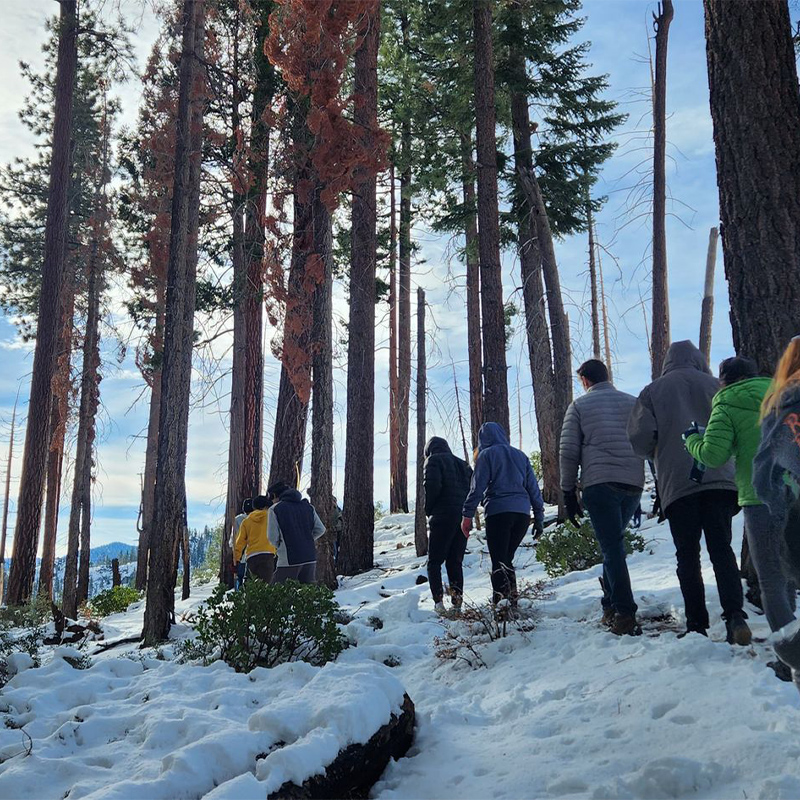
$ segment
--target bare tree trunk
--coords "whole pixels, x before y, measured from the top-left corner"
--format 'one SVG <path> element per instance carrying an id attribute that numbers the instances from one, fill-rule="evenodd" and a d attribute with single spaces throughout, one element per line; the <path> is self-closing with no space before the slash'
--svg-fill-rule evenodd
<path id="1" fill-rule="evenodd" d="M 762 372 L 771 373 L 788 342 L 797 333 L 800 316 L 800 290 L 796 282 L 800 256 L 800 95 L 789 11 L 785 0 L 765 0 L 755 3 L 732 3 L 704 0 L 711 109 L 716 150 L 724 265 L 729 288 L 733 342 L 737 353 L 755 360 Z"/>
<path id="2" fill-rule="evenodd" d="M 399 406 L 398 361 L 398 288 L 396 256 L 397 250 L 396 198 L 395 191 L 395 168 L 393 160 L 390 164 L 390 204 L 389 301 L 389 388 L 390 398 L 389 421 L 390 455 L 390 513 L 396 513 L 402 510 L 399 495 L 399 423 L 400 415 Z"/>
<path id="3" fill-rule="evenodd" d="M 610 332 L 606 294 L 604 288 L 604 278 L 602 264 L 602 260 L 598 250 L 598 256 L 597 260 L 600 284 L 600 292 L 604 339 L 605 353 L 605 361 L 608 371 L 609 377 L 609 381 L 613 381 L 612 354 L 610 342 Z"/>
<path id="4" fill-rule="evenodd" d="M 114 588 L 121 585 L 121 576 L 119 566 L 119 561 L 117 558 L 113 558 L 111 563 L 112 569 L 112 588 Z"/>
<path id="5" fill-rule="evenodd" d="M 411 194 L 412 189 L 411 152 L 412 144 L 410 119 L 404 118 L 401 128 L 401 157 L 402 169 L 400 177 L 399 269 L 398 338 L 399 351 L 398 372 L 398 468 L 395 486 L 396 496 L 396 510 L 408 513 L 408 490 L 409 429 L 411 376 L 411 287 L 412 217 Z M 406 20 L 404 31 L 404 39 L 408 37 Z"/>
<path id="6" fill-rule="evenodd" d="M 377 236 L 377 178 L 374 170 L 361 168 L 353 194 L 352 207 L 352 252 L 350 276 L 350 305 L 348 351 L 346 449 L 343 506 L 343 527 L 338 556 L 338 571 L 349 576 L 373 567 L 374 531 L 375 345 L 375 295 Z M 378 52 L 380 37 L 380 5 L 366 17 L 363 43 L 355 55 L 354 122 L 365 134 L 365 144 L 371 153 L 375 148 L 375 132 L 378 126 Z"/>
<path id="7" fill-rule="evenodd" d="M 308 398 L 300 396 L 284 363 L 281 372 L 268 486 L 280 480 L 291 486 L 298 486 L 303 464 L 308 413 Z M 310 330 L 294 331 L 291 326 L 292 318 L 304 304 L 311 302 L 304 287 L 305 266 L 313 223 L 311 201 L 301 202 L 294 193 L 293 247 L 288 286 L 286 321 L 284 325 L 284 351 L 288 345 L 304 352 L 309 350 L 308 338 Z M 311 373 L 301 375 L 299 381 L 307 385 L 311 385 Z M 303 175 L 299 175 L 298 180 L 303 179 Z"/>
<path id="8" fill-rule="evenodd" d="M 718 239 L 719 233 L 715 226 L 710 229 L 705 272 L 704 295 L 702 303 L 699 342 L 699 348 L 705 357 L 707 362 L 710 362 L 714 300 L 714 282 Z"/>
<path id="9" fill-rule="evenodd" d="M 5 557 L 7 533 L 7 529 L 10 495 L 13 456 L 17 407 L 19 395 L 18 390 L 12 413 L 7 461 L 6 460 L 5 492 L 3 508 L 2 529 L 0 535 L 0 606 L 3 602 L 5 586 Z"/>
<path id="10" fill-rule="evenodd" d="M 190 543 L 188 526 L 184 525 L 182 540 L 182 561 L 183 565 L 182 588 L 182 600 L 187 600 L 190 596 Z"/>
<path id="11" fill-rule="evenodd" d="M 417 380 L 416 395 L 417 417 L 416 422 L 417 434 L 415 530 L 415 541 L 416 555 L 420 557 L 426 555 L 428 551 L 427 519 L 425 512 L 424 467 L 425 457 L 424 453 L 426 441 L 426 349 L 425 326 L 425 291 L 418 286 L 417 295 Z"/>
<path id="12" fill-rule="evenodd" d="M 50 177 L 37 333 L 35 346 L 14 542 L 14 554 L 9 576 L 8 605 L 20 605 L 29 599 L 33 590 L 48 446 L 52 380 L 55 370 L 56 349 L 59 332 L 58 319 L 59 300 L 64 269 L 71 151 L 72 109 L 77 59 L 77 43 L 78 27 L 77 0 L 60 0 L 59 38 L 56 73 L 55 104 Z"/>
<path id="13" fill-rule="evenodd" d="M 600 320 L 598 290 L 598 280 L 594 234 L 593 214 L 591 204 L 591 198 L 587 198 L 586 209 L 589 244 L 589 261 L 591 304 L 592 347 L 593 359 L 602 360 L 600 336 Z"/>
<path id="14" fill-rule="evenodd" d="M 556 380 L 545 306 L 543 279 L 542 241 L 535 225 L 535 212 L 536 192 L 525 186 L 535 180 L 530 133 L 530 122 L 527 94 L 515 90 L 511 96 L 511 107 L 515 165 L 524 203 L 520 201 L 519 218 L 519 245 L 528 348 L 540 453 L 542 462 L 542 489 L 546 502 L 556 504 L 560 502 L 559 434 L 563 416 L 558 416 Z M 524 60 L 515 53 L 512 67 L 516 72 L 516 85 L 524 86 Z"/>
<path id="15" fill-rule="evenodd" d="M 652 352 L 652 379 L 661 376 L 663 365 L 670 342 L 670 329 L 666 231 L 666 179 L 665 172 L 666 150 L 666 89 L 668 33 L 674 13 L 672 0 L 660 0 L 658 16 L 654 15 L 655 39 L 655 74 L 653 104 L 654 127 L 653 206 L 653 261 Z"/>
<path id="16" fill-rule="evenodd" d="M 492 0 L 473 0 L 475 56 L 474 63 L 474 93 L 476 122 L 477 184 L 479 231 L 480 286 L 481 298 L 484 380 L 483 420 L 499 422 L 506 431 L 510 433 L 505 332 L 505 320 L 500 252 L 495 95 L 495 78 L 492 36 Z"/>
<path id="17" fill-rule="evenodd" d="M 326 533 L 316 542 L 317 566 L 317 581 L 334 590 L 338 585 L 333 555 L 334 536 L 333 525 L 333 415 L 332 342 L 332 225 L 331 214 L 320 198 L 320 190 L 316 189 L 313 203 L 314 251 L 323 261 L 324 277 L 315 289 L 313 301 L 314 305 L 312 435 L 311 495 L 312 503 L 326 528 Z"/>
<path id="18" fill-rule="evenodd" d="M 535 230 L 541 255 L 542 269 L 546 291 L 553 347 L 554 395 L 555 423 L 556 439 L 560 438 L 560 432 L 566 410 L 572 400 L 571 350 L 569 334 L 569 321 L 564 309 L 553 239 L 546 210 L 537 179 L 534 171 L 518 171 L 521 181 L 521 185 L 535 221 Z"/>
<path id="19" fill-rule="evenodd" d="M 73 339 L 74 283 L 72 275 L 65 275 L 62 293 L 64 297 L 60 307 L 61 315 L 56 374 L 53 383 L 50 417 L 49 446 L 46 481 L 47 487 L 43 528 L 43 537 L 38 592 L 52 599 L 53 595 L 53 578 L 55 566 L 58 519 L 61 493 L 64 450 L 70 400 L 70 374 Z M 67 270 L 71 273 L 73 268 L 68 265 Z"/>
<path id="20" fill-rule="evenodd" d="M 68 529 L 68 547 L 65 567 L 62 609 L 65 616 L 75 619 L 79 605 L 88 598 L 91 497 L 92 450 L 95 437 L 95 424 L 99 394 L 99 311 L 101 288 L 99 244 L 100 233 L 96 230 L 93 234 L 90 251 L 87 280 L 87 316 L 82 355 L 81 387 L 74 475 Z M 103 214 L 98 188 L 96 205 L 98 217 Z M 78 547 L 80 535 L 80 564 L 78 564 Z"/>
<path id="21" fill-rule="evenodd" d="M 174 612 L 173 548 L 183 533 L 185 500 L 185 470 L 191 378 L 192 347 L 195 295 L 197 232 L 199 220 L 200 176 L 202 157 L 202 123 L 204 99 L 204 0 L 184 0 L 182 18 L 183 39 L 181 52 L 179 97 L 176 131 L 175 166 L 167 289 L 158 458 L 154 507 L 153 530 L 160 533 L 152 539 L 143 635 L 145 645 L 153 645 L 167 637 Z"/>
<path id="22" fill-rule="evenodd" d="M 465 232 L 467 310 L 467 328 L 469 379 L 471 443 L 474 450 L 478 445 L 478 433 L 483 420 L 483 364 L 481 335 L 480 278 L 480 268 L 478 254 L 479 249 L 475 190 L 475 167 L 473 159 L 471 133 L 461 133 L 462 187 L 463 200 L 466 213 Z"/>
<path id="23" fill-rule="evenodd" d="M 158 451 L 158 438 L 161 398 L 161 365 L 153 369 L 150 402 L 142 493 L 142 506 L 141 525 L 137 555 L 136 589 L 142 591 L 146 588 L 150 547 L 152 533 L 157 455 Z M 157 323 L 159 329 L 163 330 L 163 303 L 159 303 L 157 314 L 162 320 L 162 324 Z"/>

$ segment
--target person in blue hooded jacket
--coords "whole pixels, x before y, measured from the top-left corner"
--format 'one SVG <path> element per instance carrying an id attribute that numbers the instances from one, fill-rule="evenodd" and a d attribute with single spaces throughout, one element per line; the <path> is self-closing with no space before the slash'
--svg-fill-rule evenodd
<path id="1" fill-rule="evenodd" d="M 543 526 L 544 506 L 537 478 L 525 453 L 509 445 L 508 435 L 497 422 L 487 422 L 480 427 L 478 454 L 469 492 L 462 510 L 462 533 L 469 538 L 478 504 L 483 506 L 486 519 L 486 535 L 492 570 L 493 600 L 495 604 L 507 599 L 514 603 L 512 588 L 515 584 L 513 561 L 514 555 L 530 525 L 532 508 L 536 532 L 540 533 Z"/>

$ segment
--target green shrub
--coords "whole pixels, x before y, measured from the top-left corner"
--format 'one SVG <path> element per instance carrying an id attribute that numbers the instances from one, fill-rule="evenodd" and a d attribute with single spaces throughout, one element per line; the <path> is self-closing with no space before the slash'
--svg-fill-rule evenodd
<path id="1" fill-rule="evenodd" d="M 340 610 L 330 589 L 317 585 L 302 585 L 293 581 L 280 584 L 268 584 L 251 578 L 239 592 L 227 591 L 224 586 L 217 587 L 206 605 L 201 607 L 195 618 L 197 638 L 182 645 L 182 656 L 186 659 L 201 659 L 205 665 L 221 658 L 238 672 L 248 672 L 257 666 L 270 667 L 289 661 L 303 661 L 316 665 L 321 665 L 336 658 L 344 647 L 344 639 L 335 621 L 335 616 Z"/>
<path id="2" fill-rule="evenodd" d="M 191 573 L 191 579 L 193 584 L 201 585 L 218 581 L 219 577 L 222 543 L 223 525 L 217 525 L 212 531 L 212 535 L 207 547 L 203 563 Z"/>
<path id="3" fill-rule="evenodd" d="M 603 562 L 602 554 L 590 521 L 586 517 L 577 529 L 572 523 L 568 522 L 547 529 L 540 538 L 536 546 L 537 559 L 550 577 L 558 577 L 574 571 L 584 570 Z M 645 541 L 638 532 L 629 529 L 625 531 L 625 548 L 628 556 L 635 551 L 642 552 L 645 548 Z"/>
<path id="4" fill-rule="evenodd" d="M 111 614 L 124 612 L 133 603 L 141 599 L 141 593 L 134 588 L 129 586 L 117 586 L 100 593 L 91 599 L 88 604 L 90 611 L 93 616 L 105 617 Z"/>
<path id="5" fill-rule="evenodd" d="M 542 479 L 542 459 L 541 452 L 537 451 L 533 451 L 530 455 L 529 459 L 535 474 L 541 483 Z"/>

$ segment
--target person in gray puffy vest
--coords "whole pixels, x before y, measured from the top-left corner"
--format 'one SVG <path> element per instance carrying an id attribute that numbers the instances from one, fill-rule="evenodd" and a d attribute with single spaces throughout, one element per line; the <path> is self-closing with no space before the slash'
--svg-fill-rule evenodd
<path id="1" fill-rule="evenodd" d="M 644 483 L 644 462 L 633 451 L 627 435 L 628 418 L 636 402 L 634 397 L 618 390 L 610 383 L 607 367 L 600 360 L 592 359 L 585 363 L 576 371 L 587 394 L 574 400 L 567 410 L 561 431 L 560 446 L 561 487 L 568 515 L 573 524 L 578 525 L 583 512 L 578 494 L 579 472 L 582 497 L 603 555 L 603 622 L 617 635 L 634 634 L 640 631 L 636 618 L 637 605 L 634 600 L 626 559 L 624 532 L 639 504 Z"/>
<path id="2" fill-rule="evenodd" d="M 269 510 L 267 534 L 269 540 L 277 549 L 277 566 L 272 579 L 272 583 L 280 583 L 291 579 L 306 584 L 314 583 L 316 579 L 316 540 L 325 534 L 326 529 L 313 506 L 296 490 L 282 483 L 271 486 L 268 492 L 275 502 Z"/>

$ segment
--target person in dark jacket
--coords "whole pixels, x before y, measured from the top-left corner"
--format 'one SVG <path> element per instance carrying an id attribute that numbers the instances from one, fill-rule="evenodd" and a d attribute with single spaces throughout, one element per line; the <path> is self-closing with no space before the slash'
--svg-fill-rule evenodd
<path id="1" fill-rule="evenodd" d="M 783 521 L 782 566 L 792 580 L 800 586 L 800 449 L 800 335 L 793 338 L 779 361 L 772 384 L 762 404 L 761 442 L 753 463 L 753 484 L 759 499 L 767 505 L 771 514 Z M 775 634 L 774 649 L 779 658 L 792 669 L 795 684 L 800 688 L 800 632 L 794 624 L 787 629 L 781 629 Z"/>
<path id="2" fill-rule="evenodd" d="M 314 583 L 316 578 L 316 552 L 315 543 L 325 532 L 325 528 L 313 506 L 295 489 L 280 483 L 269 488 L 269 494 L 276 501 L 269 511 L 267 530 L 268 539 L 277 551 L 277 566 L 272 579 L 272 583 L 281 583 L 290 579 L 306 584 Z"/>
<path id="3" fill-rule="evenodd" d="M 616 389 L 609 381 L 608 369 L 600 360 L 592 359 L 582 364 L 577 373 L 586 391 L 585 395 L 576 399 L 567 410 L 562 428 L 560 443 L 561 488 L 568 517 L 577 527 L 582 511 L 577 492 L 579 473 L 583 501 L 588 511 L 603 557 L 603 621 L 617 636 L 640 632 L 636 617 L 637 606 L 634 599 L 627 565 L 624 536 L 626 528 L 639 504 L 644 480 L 644 461 L 633 452 L 627 436 L 627 423 L 636 399 Z"/>
<path id="4" fill-rule="evenodd" d="M 429 583 L 437 613 L 445 613 L 443 601 L 444 594 L 441 573 L 442 563 L 446 565 L 452 605 L 455 611 L 461 608 L 463 596 L 463 559 L 468 541 L 460 530 L 461 512 L 470 487 L 472 469 L 465 461 L 453 455 L 447 441 L 440 437 L 432 437 L 426 445 L 424 469 L 425 513 L 428 518 L 429 532 L 428 561 L 427 568 Z"/>
<path id="5" fill-rule="evenodd" d="M 709 620 L 700 561 L 700 546 L 703 533 L 714 570 L 729 642 L 748 646 L 752 637 L 743 609 L 743 594 L 738 565 L 732 547 L 732 518 L 738 511 L 733 465 L 729 464 L 699 474 L 683 442 L 686 426 L 693 422 L 697 424 L 697 430 L 706 425 L 711 413 L 712 399 L 719 389 L 719 381 L 711 375 L 705 357 L 690 341 L 680 341 L 670 345 L 661 375 L 640 393 L 628 424 L 628 433 L 634 452 L 655 464 L 659 498 L 676 547 L 677 573 L 685 604 L 687 631 L 707 635 Z"/>
<path id="6" fill-rule="evenodd" d="M 241 513 L 236 516 L 232 528 L 232 533 L 230 543 L 232 553 L 235 549 L 235 544 L 241 524 L 254 509 L 251 498 L 245 498 L 242 504 L 242 508 Z M 238 591 L 243 587 L 247 568 L 246 560 L 242 559 L 239 563 L 233 565 L 233 569 L 235 576 L 235 590 Z"/>
<path id="7" fill-rule="evenodd" d="M 522 451 L 510 446 L 508 436 L 502 427 L 495 421 L 482 424 L 479 433 L 479 453 L 469 492 L 462 510 L 462 531 L 465 537 L 469 536 L 478 504 L 482 504 L 486 518 L 486 535 L 492 566 L 493 603 L 497 604 L 507 599 L 514 603 L 516 599 L 511 596 L 515 580 L 513 561 L 514 555 L 530 525 L 532 508 L 534 516 L 534 526 L 537 533 L 541 533 L 543 526 L 544 506 L 537 479 L 528 457 Z"/>

